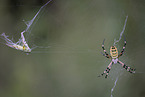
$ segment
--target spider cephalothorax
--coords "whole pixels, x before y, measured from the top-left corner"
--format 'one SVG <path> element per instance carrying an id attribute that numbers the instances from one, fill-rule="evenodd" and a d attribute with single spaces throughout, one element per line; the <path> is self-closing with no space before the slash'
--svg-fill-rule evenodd
<path id="1" fill-rule="evenodd" d="M 99 78 L 102 74 L 102 77 L 105 73 L 106 74 L 105 78 L 107 78 L 108 75 L 112 65 L 118 63 L 125 69 L 129 72 L 131 73 L 135 73 L 135 70 L 137 69 L 133 69 L 129 67 L 117 59 L 121 56 L 122 56 L 126 45 L 126 40 L 124 35 L 124 44 L 123 49 L 119 55 L 118 56 L 118 51 L 116 47 L 117 46 L 111 46 L 110 49 L 110 55 L 107 53 L 104 47 L 104 44 L 105 38 L 102 44 L 102 48 L 104 52 L 103 54 L 102 52 L 103 56 L 104 56 L 110 59 L 111 59 L 111 63 L 110 63 L 105 71 L 100 75 L 99 74 Z"/>

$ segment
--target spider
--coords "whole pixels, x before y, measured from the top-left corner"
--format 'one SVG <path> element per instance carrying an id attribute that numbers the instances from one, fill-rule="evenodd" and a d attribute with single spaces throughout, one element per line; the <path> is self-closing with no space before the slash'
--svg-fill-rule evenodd
<path id="1" fill-rule="evenodd" d="M 105 77 L 106 79 L 111 69 L 111 66 L 114 64 L 118 63 L 125 69 L 129 72 L 131 73 L 135 73 L 135 70 L 137 69 L 133 69 L 126 65 L 117 59 L 123 55 L 126 44 L 126 40 L 124 35 L 124 44 L 123 49 L 119 55 L 118 56 L 118 51 L 116 47 L 117 46 L 111 46 L 110 49 L 110 55 L 107 53 L 104 47 L 104 43 L 105 39 L 104 39 L 102 44 L 102 48 L 104 52 L 103 54 L 101 51 L 101 54 L 107 58 L 111 59 L 112 60 L 105 71 L 101 74 L 97 77 L 99 77 L 104 75 L 105 74 L 107 75 Z"/>

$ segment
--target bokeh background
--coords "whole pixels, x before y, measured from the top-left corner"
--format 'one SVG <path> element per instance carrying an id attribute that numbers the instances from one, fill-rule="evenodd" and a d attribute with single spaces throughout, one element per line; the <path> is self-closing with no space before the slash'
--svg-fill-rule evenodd
<path id="1" fill-rule="evenodd" d="M 54 0 L 47 5 L 47 6 L 39 15 L 39 16 L 35 22 L 28 39 L 28 43 L 32 49 L 35 45 L 40 46 L 34 50 L 28 55 L 20 51 L 10 48 L 5 45 L 3 39 L 0 39 L 0 97 L 111 97 L 111 90 L 117 77 L 119 78 L 113 92 L 113 97 L 145 97 L 145 77 L 144 73 L 145 65 L 145 61 L 144 56 L 145 52 L 144 47 L 145 49 L 145 1 L 143 0 Z M 23 20 L 28 21 L 32 19 L 42 5 L 43 6 L 48 0 L 0 0 L 0 33 L 4 32 L 12 39 L 16 41 L 20 38 L 20 32 L 24 30 L 26 26 Z M 109 48 L 114 44 L 114 39 L 118 39 L 123 28 L 125 19 L 128 14 L 128 18 L 124 34 L 127 40 L 127 44 L 124 55 L 119 59 L 127 65 L 137 69 L 135 74 L 130 74 L 118 64 L 113 65 L 110 73 L 108 79 L 101 77 L 96 77 L 103 72 L 111 61 L 103 56 L 99 52 L 103 52 L 101 45 L 104 38 L 106 39 L 105 43 L 105 47 L 109 54 Z M 121 51 L 123 44 L 123 36 L 121 40 L 117 45 L 119 51 Z"/>

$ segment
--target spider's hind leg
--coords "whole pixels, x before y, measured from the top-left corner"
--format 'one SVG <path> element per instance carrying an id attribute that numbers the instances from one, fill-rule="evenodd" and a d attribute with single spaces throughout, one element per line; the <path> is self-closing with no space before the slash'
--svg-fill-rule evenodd
<path id="1" fill-rule="evenodd" d="M 131 73 L 135 73 L 135 70 L 137 69 L 132 69 L 132 68 L 126 65 L 120 61 L 117 62 L 125 69 L 129 72 Z"/>
<path id="2" fill-rule="evenodd" d="M 105 78 L 107 78 L 111 69 L 111 67 L 113 63 L 112 60 L 111 62 L 108 66 L 106 70 L 101 74 L 97 77 L 99 77 L 104 76 L 102 75 L 106 74 Z"/>

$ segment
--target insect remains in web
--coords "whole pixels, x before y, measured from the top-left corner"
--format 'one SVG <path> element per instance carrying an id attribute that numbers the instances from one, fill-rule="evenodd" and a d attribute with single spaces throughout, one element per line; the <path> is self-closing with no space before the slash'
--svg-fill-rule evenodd
<path id="1" fill-rule="evenodd" d="M 25 31 L 21 32 L 21 37 L 18 42 L 15 43 L 11 40 L 6 37 L 9 37 L 4 34 L 6 33 L 2 33 L 1 36 L 3 36 L 5 41 L 6 41 L 6 45 L 12 48 L 23 51 L 27 53 L 30 53 L 31 51 L 31 50 L 26 41 L 25 42 L 24 32 Z"/>
<path id="2" fill-rule="evenodd" d="M 27 26 L 25 30 L 21 32 L 21 37 L 20 38 L 16 43 L 9 39 L 7 35 L 5 35 L 4 31 L 1 35 L 2 38 L 3 36 L 3 40 L 4 39 L 6 43 L 4 44 L 6 45 L 17 50 L 23 51 L 24 52 L 28 54 L 29 53 L 33 50 L 32 49 L 36 48 L 37 47 L 31 48 L 29 47 L 24 35 L 24 33 L 28 33 L 28 31 L 32 25 L 34 21 L 42 9 L 53 0 L 49 0 L 46 4 L 43 5 L 32 19 L 33 20 L 31 20 L 27 22 L 25 22 L 26 26 Z"/>
<path id="3" fill-rule="evenodd" d="M 135 70 L 137 69 L 132 69 L 132 68 L 124 64 L 123 62 L 119 61 L 119 59 L 118 58 L 122 56 L 125 50 L 126 42 L 125 35 L 124 38 L 124 44 L 123 49 L 119 55 L 118 56 L 118 51 L 116 47 L 117 46 L 111 46 L 110 49 L 110 55 L 107 53 L 104 47 L 104 44 L 105 38 L 102 44 L 102 48 L 104 52 L 104 53 L 101 54 L 107 58 L 111 59 L 111 61 L 107 68 L 103 73 L 98 76 L 99 77 L 103 76 L 105 74 L 107 75 L 105 77 L 106 79 L 111 69 L 112 65 L 118 63 L 119 64 L 125 69 L 129 72 L 131 73 L 135 73 Z"/>

